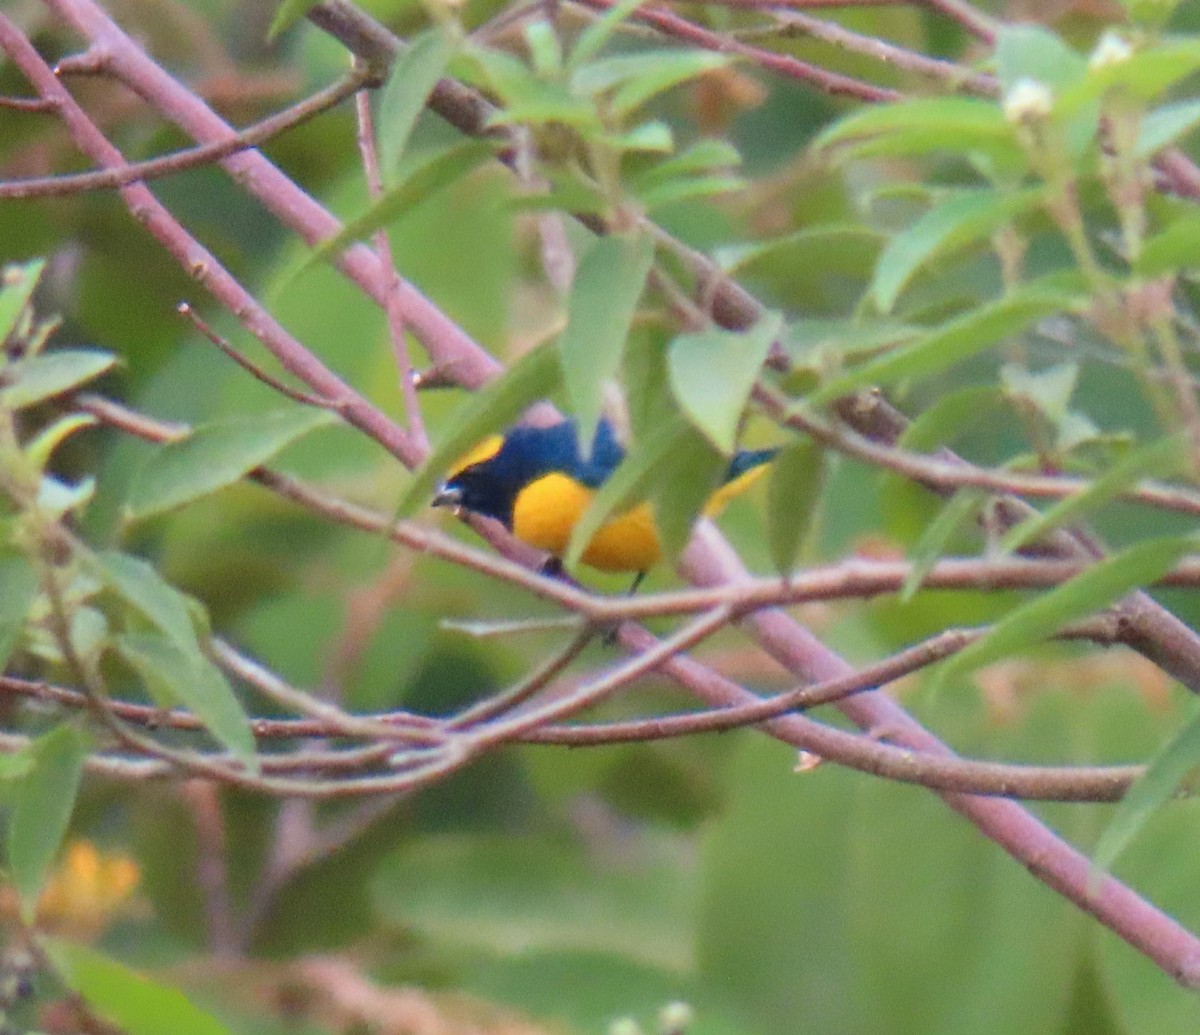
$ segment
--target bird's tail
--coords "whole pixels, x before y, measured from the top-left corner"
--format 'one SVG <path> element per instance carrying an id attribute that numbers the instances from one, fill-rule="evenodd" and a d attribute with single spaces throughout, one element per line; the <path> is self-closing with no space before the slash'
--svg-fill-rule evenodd
<path id="1" fill-rule="evenodd" d="M 717 517 L 730 500 L 746 490 L 766 472 L 766 466 L 779 453 L 778 449 L 740 450 L 731 460 L 722 484 L 709 499 L 704 509 L 704 517 Z"/>

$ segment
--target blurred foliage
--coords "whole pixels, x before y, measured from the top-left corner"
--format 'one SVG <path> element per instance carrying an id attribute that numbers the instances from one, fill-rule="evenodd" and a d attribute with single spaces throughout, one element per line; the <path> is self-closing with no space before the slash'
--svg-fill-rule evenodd
<path id="1" fill-rule="evenodd" d="M 1083 474 L 1103 486 L 1069 508 L 1045 507 L 1039 529 L 1085 520 L 1122 554 L 1058 594 L 934 593 L 805 611 L 826 643 L 863 663 L 946 627 L 997 620 L 1000 633 L 941 676 L 903 685 L 904 703 L 964 755 L 1069 764 L 1158 759 L 1130 805 L 1034 808 L 1072 843 L 1102 851 L 1117 873 L 1194 931 L 1200 923 L 1190 849 L 1200 803 L 1166 801 L 1200 761 L 1194 702 L 1138 657 L 1039 642 L 1056 624 L 1145 583 L 1193 545 L 1190 520 L 1112 501 L 1147 471 L 1194 484 L 1196 467 L 1177 430 L 1195 431 L 1197 206 L 1155 186 L 1154 156 L 1169 145 L 1195 151 L 1200 31 L 1195 5 L 1127 0 L 1128 25 L 1101 4 L 1048 4 L 1044 24 L 1002 27 L 993 60 L 934 10 L 869 7 L 835 14 L 845 28 L 994 72 L 999 96 L 943 95 L 909 72 L 790 33 L 772 41 L 783 53 L 912 93 L 912 99 L 868 108 L 565 6 L 505 23 L 497 0 L 451 5 L 375 0 L 360 5 L 416 44 L 378 98 L 386 192 L 368 201 L 347 104 L 269 143 L 265 153 L 349 224 L 346 240 L 386 228 L 399 271 L 518 375 L 472 400 L 453 390 L 421 393 L 436 460 L 414 480 L 374 442 L 288 403 L 209 347 L 174 308 L 208 302 L 109 192 L 0 204 L 0 257 L 12 262 L 1 299 L 0 659 L 14 675 L 71 682 L 44 587 L 58 578 L 76 652 L 121 697 L 193 709 L 222 748 L 251 757 L 245 717 L 274 707 L 226 678 L 204 652 L 210 627 L 300 687 L 319 688 L 354 709 L 446 713 L 509 684 L 560 643 L 553 632 L 475 640 L 443 622 L 546 615 L 547 607 L 513 588 L 315 518 L 240 480 L 264 462 L 386 513 L 423 506 L 444 461 L 543 394 L 591 422 L 623 383 L 635 440 L 607 506 L 650 495 L 674 549 L 680 548 L 734 442 L 787 445 L 771 482 L 732 506 L 722 526 L 757 572 L 872 553 L 924 561 L 981 549 L 975 498 L 942 499 L 895 476 L 817 450 L 746 405 L 764 355 L 777 334 L 794 366 L 773 385 L 806 414 L 858 387 L 881 384 L 915 418 L 901 444 L 924 453 L 946 446 L 985 466 Z M 410 986 L 430 995 L 412 1031 L 670 1031 L 668 1003 L 689 1004 L 688 1035 L 1023 1033 L 1167 1035 L 1195 1030 L 1195 1000 L 1134 951 L 1053 895 L 926 792 L 823 766 L 797 773 L 787 750 L 754 732 L 585 750 L 510 747 L 379 813 L 277 880 L 279 846 L 299 822 L 336 830 L 355 806 L 283 803 L 228 790 L 213 798 L 220 844 L 196 800 L 170 784 L 85 781 L 70 819 L 87 733 L 38 709 L 4 702 L 5 720 L 34 739 L 0 758 L 11 896 L 2 902 L 15 947 L 0 960 L 3 1029 L 95 1030 L 60 1009 L 68 989 L 129 1034 L 400 1031 L 395 995 Z M 313 250 L 292 239 L 228 177 L 202 168 L 154 184 L 156 195 L 324 362 L 390 414 L 403 413 L 385 318 Z M 112 11 L 153 56 L 235 122 L 248 123 L 345 70 L 343 50 L 288 9 L 272 42 L 269 0 L 128 1 Z M 743 333 L 677 327 L 666 313 L 699 286 L 678 259 L 632 227 L 637 212 L 710 255 L 769 309 Z M 518 177 L 414 103 L 445 70 L 484 90 L 530 143 L 532 171 Z M 187 143 L 112 82 L 71 78 L 71 87 L 130 161 Z M 5 179 L 70 171 L 83 165 L 54 119 L 0 107 L 0 173 Z M 54 398 L 84 384 L 199 432 L 157 449 L 63 415 Z M 729 633 L 699 653 L 754 690 L 782 689 L 780 673 Z M 252 957 L 233 968 L 222 961 L 211 884 L 214 852 L 226 867 L 232 924 Z M 35 3 L 16 3 L 16 17 L 50 60 L 78 42 Z M 598 708 L 609 719 L 681 708 L 679 694 L 656 684 Z M 88 540 L 77 566 L 56 566 L 38 537 L 63 517 Z M 26 978 L 18 915 L 63 937 L 45 944 L 55 969 Z M 717 32 L 759 27 L 757 14 L 700 5 L 687 10 Z M 597 240 L 562 212 L 613 218 L 625 233 Z M 262 352 L 226 313 L 210 320 L 257 362 Z M 1200 618 L 1194 592 L 1160 595 L 1193 627 Z M 612 663 L 611 649 L 595 644 L 574 665 L 584 675 Z M 311 954 L 337 954 L 356 966 L 313 974 Z M 0 63 L 0 93 L 28 94 L 13 65 Z M 570 289 L 555 279 L 558 246 L 578 272 Z"/>

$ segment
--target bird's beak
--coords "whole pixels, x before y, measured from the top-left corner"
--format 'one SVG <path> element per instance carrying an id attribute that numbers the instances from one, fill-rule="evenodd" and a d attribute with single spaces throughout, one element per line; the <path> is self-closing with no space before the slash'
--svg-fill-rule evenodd
<path id="1" fill-rule="evenodd" d="M 443 484 L 438 490 L 433 499 L 431 505 L 434 507 L 460 507 L 462 504 L 462 492 L 461 488 L 450 486 Z"/>

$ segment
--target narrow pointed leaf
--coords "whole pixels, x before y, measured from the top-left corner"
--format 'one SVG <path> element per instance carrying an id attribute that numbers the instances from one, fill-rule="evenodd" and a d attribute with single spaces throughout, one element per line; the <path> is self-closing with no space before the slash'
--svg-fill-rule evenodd
<path id="1" fill-rule="evenodd" d="M 1200 101 L 1187 101 L 1166 106 L 1149 112 L 1142 120 L 1133 153 L 1135 157 L 1148 159 L 1165 147 L 1193 131 L 1200 122 Z"/>
<path id="2" fill-rule="evenodd" d="M 62 443 L 76 432 L 97 425 L 98 419 L 89 414 L 70 414 L 55 421 L 36 435 L 25 448 L 25 453 L 29 460 L 40 470 L 44 470 L 53 454 Z"/>
<path id="3" fill-rule="evenodd" d="M 575 526 L 564 560 L 567 568 L 575 565 L 597 531 L 611 516 L 648 497 L 653 478 L 663 473 L 670 455 L 686 441 L 689 429 L 683 418 L 673 417 L 662 422 L 653 432 L 636 442 L 623 461 L 597 491 L 589 507 Z"/>
<path id="4" fill-rule="evenodd" d="M 591 96 L 608 91 L 615 91 L 608 104 L 615 115 L 627 115 L 657 94 L 699 75 L 727 65 L 729 60 L 723 55 L 700 51 L 657 50 L 615 56 L 598 60 L 578 69 L 571 79 L 571 90 L 578 94 Z"/>
<path id="5" fill-rule="evenodd" d="M 438 191 L 460 180 L 493 153 L 492 144 L 482 140 L 467 140 L 445 149 L 418 165 L 372 203 L 363 213 L 344 224 L 341 230 L 321 242 L 295 273 L 297 277 L 321 261 L 329 260 L 340 251 L 393 222 L 406 212 Z"/>
<path id="6" fill-rule="evenodd" d="M 1147 241 L 1135 263 L 1136 272 L 1144 276 L 1158 276 L 1178 270 L 1200 266 L 1200 250 L 1195 246 L 1200 237 L 1200 216 L 1186 216 L 1177 220 Z"/>
<path id="7" fill-rule="evenodd" d="M 267 33 L 267 41 L 271 42 L 281 33 L 303 17 L 311 7 L 316 6 L 317 0 L 282 0 L 274 14 Z"/>
<path id="8" fill-rule="evenodd" d="M 57 853 L 67 829 L 77 795 L 87 749 L 83 734 L 72 725 L 63 723 L 31 744 L 32 766 L 15 791 L 8 827 L 8 862 L 21 904 L 22 917 L 31 922 L 46 874 Z"/>
<path id="9" fill-rule="evenodd" d="M 394 183 L 398 163 L 406 148 L 412 132 L 430 94 L 445 70 L 454 52 L 454 47 L 447 35 L 436 26 L 418 35 L 397 59 L 382 91 L 378 120 L 379 150 L 386 185 Z"/>
<path id="10" fill-rule="evenodd" d="M 1053 313 L 1072 308 L 1077 298 L 1059 288 L 1049 287 L 1036 281 L 1006 297 L 954 318 L 912 342 L 835 377 L 809 398 L 811 402 L 824 403 L 867 385 L 888 385 L 905 378 L 921 377 L 936 373 L 979 353 L 1006 338 L 1023 331 L 1035 322 Z"/>
<path id="11" fill-rule="evenodd" d="M 893 238 L 879 258 L 871 291 L 881 312 L 890 313 L 900 294 L 920 268 L 938 256 L 988 237 L 1014 218 L 1038 204 L 1044 193 L 1039 189 L 1030 189 L 1014 194 L 1005 194 L 992 190 L 974 190 L 961 193 L 926 212 L 910 227 Z"/>
<path id="12" fill-rule="evenodd" d="M 728 466 L 728 459 L 704 434 L 689 426 L 687 432 L 671 452 L 668 464 L 661 468 L 661 473 L 651 484 L 651 496 L 660 542 L 665 559 L 673 563 L 689 542 L 695 525 Z"/>
<path id="13" fill-rule="evenodd" d="M 671 387 L 682 409 L 694 426 L 702 432 L 727 456 L 733 452 L 740 420 L 751 392 L 772 344 L 782 328 L 782 318 L 777 314 L 768 314 L 749 330 L 741 333 L 715 330 L 680 335 L 669 345 L 668 364 Z"/>
<path id="14" fill-rule="evenodd" d="M 93 562 L 98 576 L 125 601 L 165 634 L 181 650 L 199 655 L 200 650 L 186 599 L 182 593 L 164 579 L 152 565 L 138 558 L 115 551 L 107 551 L 98 555 Z"/>
<path id="15" fill-rule="evenodd" d="M 1131 452 L 1090 483 L 1086 490 L 1057 502 L 1043 513 L 1028 519 L 1010 529 L 1001 542 L 1002 551 L 1010 552 L 1036 540 L 1048 532 L 1078 519 L 1144 479 L 1167 476 L 1178 471 L 1186 462 L 1187 446 L 1179 437 L 1170 437 Z"/>
<path id="16" fill-rule="evenodd" d="M 837 146 L 853 153 L 916 154 L 939 150 L 963 151 L 977 149 L 1017 152 L 1017 145 L 1013 127 L 1005 119 L 999 105 L 989 100 L 961 97 L 921 98 L 896 104 L 874 106 L 860 110 L 838 121 L 816 138 L 815 146 L 822 149 Z"/>
<path id="17" fill-rule="evenodd" d="M 20 266 L 7 267 L 0 291 L 0 345 L 4 342 L 16 326 L 18 318 L 31 299 L 45 265 L 45 260 L 36 260 Z"/>
<path id="18" fill-rule="evenodd" d="M 120 653 L 145 681 L 156 699 L 164 705 L 180 704 L 194 713 L 213 737 L 227 748 L 251 769 L 256 771 L 255 744 L 247 715 L 231 686 L 220 671 L 202 655 L 180 647 L 168 637 L 154 633 L 122 634 L 117 643 Z"/>
<path id="19" fill-rule="evenodd" d="M 619 116 L 627 116 L 658 94 L 689 80 L 727 66 L 730 60 L 724 55 L 708 52 L 684 51 L 671 53 L 648 63 L 642 74 L 627 79 L 616 92 L 611 101 L 611 110 Z"/>
<path id="20" fill-rule="evenodd" d="M 251 418 L 240 418 L 199 426 L 187 438 L 163 445 L 136 474 L 126 505 L 127 515 L 131 520 L 142 520 L 194 501 L 235 483 L 251 471 L 268 462 L 289 446 L 314 430 L 336 423 L 338 418 L 327 411 L 300 407 L 270 412 Z"/>
<path id="21" fill-rule="evenodd" d="M 1170 569 L 1180 557 L 1197 545 L 1192 537 L 1167 537 L 1140 543 L 1100 562 L 1064 584 L 1016 608 L 998 622 L 988 634 L 948 661 L 942 670 L 942 679 L 947 680 L 1044 641 L 1065 624 L 1092 614 L 1137 588 L 1153 583 Z"/>
<path id="22" fill-rule="evenodd" d="M 18 557 L 0 558 L 0 672 L 2 672 L 18 642 L 27 617 L 39 590 L 39 583 L 37 575 L 24 558 Z"/>
<path id="23" fill-rule="evenodd" d="M 803 440 L 782 450 L 773 461 L 767 489 L 767 534 L 772 560 L 778 572 L 784 576 L 791 572 L 819 501 L 826 474 L 825 453 L 810 441 Z"/>
<path id="24" fill-rule="evenodd" d="M 1146 771 L 1130 788 L 1099 837 L 1093 857 L 1093 867 L 1097 873 L 1107 872 L 1118 857 L 1133 840 L 1153 813 L 1174 796 L 1185 778 L 1200 764 L 1200 714 L 1192 718 L 1150 762 Z"/>
<path id="25" fill-rule="evenodd" d="M 738 177 L 730 176 L 701 176 L 682 178 L 635 191 L 647 211 L 653 211 L 663 206 L 676 204 L 682 201 L 733 193 L 745 189 L 746 181 Z"/>
<path id="26" fill-rule="evenodd" d="M 675 181 L 681 177 L 718 170 L 729 170 L 741 165 L 741 155 L 733 145 L 725 141 L 706 138 L 692 145 L 678 155 L 656 163 L 653 167 L 634 177 L 631 182 L 639 190 Z"/>
<path id="27" fill-rule="evenodd" d="M 553 393 L 561 384 L 561 371 L 558 352 L 548 344 L 532 350 L 468 400 L 451 421 L 449 429 L 421 467 L 415 472 L 397 507 L 397 517 L 408 517 L 424 504 L 428 504 L 436 485 L 443 479 L 450 466 L 488 435 L 503 430 L 533 403 Z"/>
<path id="28" fill-rule="evenodd" d="M 621 25 L 645 0 L 619 0 L 599 18 L 589 24 L 580 34 L 569 56 L 567 64 L 568 69 L 574 71 L 582 67 L 598 53 Z"/>
<path id="29" fill-rule="evenodd" d="M 929 524 L 913 549 L 910 560 L 912 567 L 902 587 L 899 597 L 901 603 L 905 603 L 912 599 L 930 570 L 942 555 L 948 542 L 977 514 L 986 496 L 982 491 L 970 489 L 960 489 Z"/>
<path id="30" fill-rule="evenodd" d="M 4 369 L 0 390 L 0 405 L 14 410 L 32 405 L 61 394 L 94 379 L 112 368 L 116 361 L 112 354 L 98 350 L 78 349 L 58 349 L 19 361 Z"/>
<path id="31" fill-rule="evenodd" d="M 48 954 L 66 985 L 83 999 L 93 1013 L 127 1035 L 231 1035 L 231 1031 L 210 1015 L 197 1007 L 179 990 L 130 969 L 123 964 L 82 943 L 54 939 L 47 944 Z"/>
<path id="32" fill-rule="evenodd" d="M 597 239 L 579 264 L 569 298 L 567 324 L 559 343 L 564 380 L 572 410 L 578 422 L 580 442 L 591 444 L 601 412 L 605 385 L 619 371 L 625 342 L 653 260 L 654 244 L 647 235 L 630 236 L 615 234 Z"/>

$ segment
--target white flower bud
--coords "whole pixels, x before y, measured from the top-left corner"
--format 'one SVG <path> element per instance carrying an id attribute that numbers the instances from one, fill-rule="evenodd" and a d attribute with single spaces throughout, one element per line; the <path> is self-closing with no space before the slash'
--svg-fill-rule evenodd
<path id="1" fill-rule="evenodd" d="M 1133 54 L 1133 48 L 1127 40 L 1116 32 L 1109 30 L 1104 33 L 1089 58 L 1089 69 L 1098 70 L 1123 63 L 1129 60 Z"/>
<path id="2" fill-rule="evenodd" d="M 694 1022 L 694 1011 L 688 1003 L 680 1001 L 675 1001 L 665 1005 L 659 1012 L 658 1021 L 659 1031 L 667 1035 L 673 1035 L 684 1031 Z"/>
<path id="3" fill-rule="evenodd" d="M 1051 113 L 1053 106 L 1053 95 L 1049 87 L 1039 81 L 1029 78 L 1024 78 L 1017 81 L 1004 98 L 1003 107 L 1005 118 L 1012 123 L 1020 123 L 1043 119 Z"/>

